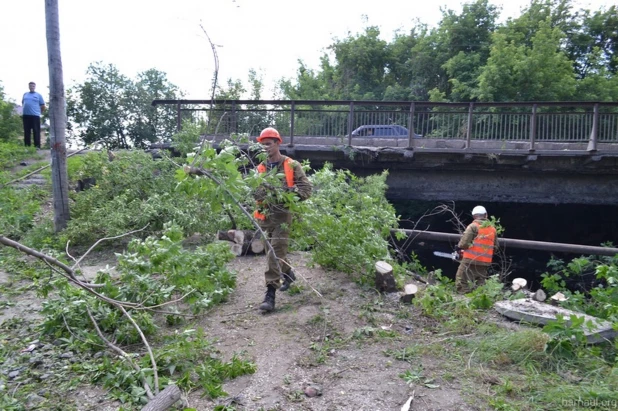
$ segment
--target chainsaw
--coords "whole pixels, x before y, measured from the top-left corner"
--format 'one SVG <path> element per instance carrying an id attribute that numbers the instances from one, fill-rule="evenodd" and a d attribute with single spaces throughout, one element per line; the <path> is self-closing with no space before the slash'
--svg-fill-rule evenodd
<path id="1" fill-rule="evenodd" d="M 438 257 L 447 258 L 455 261 L 459 261 L 461 257 L 460 258 L 460 254 L 458 251 L 454 251 L 451 253 L 442 252 L 438 251 L 434 251 L 433 254 Z"/>

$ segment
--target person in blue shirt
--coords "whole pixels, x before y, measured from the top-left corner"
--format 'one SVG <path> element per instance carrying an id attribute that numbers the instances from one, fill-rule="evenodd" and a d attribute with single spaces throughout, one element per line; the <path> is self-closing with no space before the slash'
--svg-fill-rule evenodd
<path id="1" fill-rule="evenodd" d="M 24 136 L 24 142 L 25 146 L 31 146 L 31 131 L 33 134 L 35 147 L 40 148 L 41 143 L 40 134 L 41 122 L 40 120 L 42 111 L 46 110 L 45 102 L 41 94 L 35 92 L 36 84 L 30 81 L 29 86 L 30 91 L 24 94 L 22 99 Z"/>

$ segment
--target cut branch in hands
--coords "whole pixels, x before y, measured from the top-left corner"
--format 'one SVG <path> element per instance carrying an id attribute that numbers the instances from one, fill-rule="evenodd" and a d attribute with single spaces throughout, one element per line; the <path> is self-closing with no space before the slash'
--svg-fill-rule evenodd
<path id="1" fill-rule="evenodd" d="M 279 263 L 278 258 L 266 234 L 251 214 L 233 195 L 218 178 L 205 169 L 186 165 L 184 168 L 185 173 L 192 175 L 206 176 L 222 188 L 241 211 L 241 212 L 247 216 L 257 230 L 262 236 L 268 249 L 272 254 L 274 256 L 278 271 L 281 272 L 281 267 Z"/>

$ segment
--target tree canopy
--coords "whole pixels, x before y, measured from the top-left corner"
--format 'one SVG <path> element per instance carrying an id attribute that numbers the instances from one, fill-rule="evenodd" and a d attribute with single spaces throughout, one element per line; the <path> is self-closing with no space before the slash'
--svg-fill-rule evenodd
<path id="1" fill-rule="evenodd" d="M 166 74 L 155 69 L 150 69 L 137 75 L 137 79 L 133 80 L 122 74 L 115 65 L 98 62 L 90 65 L 87 71 L 87 79 L 83 84 L 79 84 L 68 90 L 67 112 L 73 137 L 87 144 L 99 141 L 107 148 L 116 148 L 145 147 L 150 143 L 162 138 L 169 138 L 176 130 L 176 115 L 169 106 L 154 107 L 150 104 L 156 99 L 176 99 L 181 97 L 177 87 L 168 81 Z"/>
<path id="2" fill-rule="evenodd" d="M 574 10 L 573 0 L 533 0 L 520 16 L 499 24 L 499 10 L 485 0 L 478 0 L 463 6 L 460 14 L 446 8 L 437 27 L 430 29 L 420 22 L 407 33 L 398 32 L 390 42 L 381 39 L 379 27 L 367 27 L 361 34 L 349 34 L 346 38 L 334 40 L 322 57 L 319 70 L 311 70 L 301 60 L 295 80 L 282 79 L 279 84 L 285 99 L 429 100 L 439 98 L 445 101 L 530 101 L 593 100 L 612 101 L 616 99 L 618 56 L 618 10 L 615 5 L 605 10 Z"/>

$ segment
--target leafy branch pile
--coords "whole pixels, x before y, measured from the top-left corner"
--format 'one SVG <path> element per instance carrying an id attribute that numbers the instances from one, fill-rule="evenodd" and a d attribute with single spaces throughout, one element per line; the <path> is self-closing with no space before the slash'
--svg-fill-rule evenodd
<path id="1" fill-rule="evenodd" d="M 107 154 L 103 152 L 89 153 L 82 161 L 81 166 L 76 168 L 71 176 L 73 180 L 91 178 L 96 182 L 93 188 L 77 193 L 71 193 L 74 203 L 71 209 L 71 219 L 66 230 L 61 235 L 61 243 L 82 244 L 91 243 L 102 237 L 116 236 L 148 225 L 145 234 L 160 233 L 165 222 L 173 221 L 180 226 L 187 237 L 195 233 L 211 233 L 220 228 L 221 217 L 214 217 L 217 213 L 210 202 L 204 201 L 182 190 L 175 190 L 178 183 L 175 174 L 179 167 L 168 161 L 153 161 L 152 155 L 137 151 L 116 153 L 113 161 L 109 161 Z"/>

